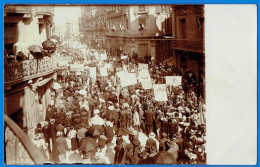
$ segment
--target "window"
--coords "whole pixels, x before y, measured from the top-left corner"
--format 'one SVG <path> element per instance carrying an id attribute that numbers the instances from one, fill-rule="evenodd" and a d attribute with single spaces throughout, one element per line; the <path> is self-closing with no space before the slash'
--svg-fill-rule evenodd
<path id="1" fill-rule="evenodd" d="M 200 18 L 202 17 L 198 18 L 197 17 L 198 25 L 198 38 L 204 38 L 204 18 Z"/>
<path id="2" fill-rule="evenodd" d="M 44 24 L 39 24 L 39 34 L 41 34 L 44 27 Z"/>
<path id="3" fill-rule="evenodd" d="M 16 30 L 16 24 L 5 24 L 4 27 L 4 43 L 7 44 L 14 44 L 16 41 L 16 33 L 15 28 Z"/>
<path id="4" fill-rule="evenodd" d="M 139 5 L 138 9 L 139 7 L 138 11 L 141 12 L 145 12 L 145 5 Z"/>
<path id="5" fill-rule="evenodd" d="M 144 17 L 139 17 L 138 19 L 138 23 L 139 25 L 142 24 L 145 26 L 146 26 L 146 18 Z"/>
<path id="6" fill-rule="evenodd" d="M 186 39 L 186 20 L 184 19 L 180 19 L 180 30 L 181 34 L 180 32 L 181 37 L 179 38 L 183 39 Z"/>
<path id="7" fill-rule="evenodd" d="M 126 19 L 126 29 L 128 29 L 128 19 Z"/>

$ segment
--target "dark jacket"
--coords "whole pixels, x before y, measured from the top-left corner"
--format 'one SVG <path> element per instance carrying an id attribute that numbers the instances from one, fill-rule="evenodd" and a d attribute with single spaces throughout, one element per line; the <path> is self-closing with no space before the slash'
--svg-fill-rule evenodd
<path id="1" fill-rule="evenodd" d="M 148 110 L 147 112 L 146 110 L 145 117 L 145 121 L 146 125 L 153 125 L 153 121 L 155 116 L 154 112 L 150 110 Z"/>

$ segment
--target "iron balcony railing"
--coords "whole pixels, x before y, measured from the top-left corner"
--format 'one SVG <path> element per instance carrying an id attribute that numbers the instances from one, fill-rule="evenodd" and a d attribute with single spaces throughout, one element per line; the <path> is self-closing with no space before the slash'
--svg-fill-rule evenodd
<path id="1" fill-rule="evenodd" d="M 4 153 L 4 160 L 5 164 L 10 165 L 39 165 L 44 164 L 44 157 L 41 152 L 37 149 L 31 141 L 30 139 L 18 125 L 6 115 L 4 115 L 4 148 L 5 146 Z"/>
<path id="2" fill-rule="evenodd" d="M 19 62 L 15 62 L 7 64 L 5 68 L 5 82 L 9 82 L 14 81 L 20 79 L 26 79 L 26 77 L 33 77 L 34 75 L 38 75 L 43 74 L 47 72 L 50 72 L 54 70 L 54 67 L 52 58 L 48 57 L 43 57 L 45 58 L 37 59 L 32 59 L 26 60 Z"/>

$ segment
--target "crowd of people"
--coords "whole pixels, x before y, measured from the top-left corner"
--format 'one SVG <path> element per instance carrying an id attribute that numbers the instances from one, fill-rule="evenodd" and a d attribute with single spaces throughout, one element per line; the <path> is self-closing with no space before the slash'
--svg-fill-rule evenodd
<path id="1" fill-rule="evenodd" d="M 78 72 L 68 68 L 63 69 L 58 72 L 58 77 L 55 85 L 61 85 L 52 89 L 52 102 L 48 107 L 46 113 L 46 121 L 38 124 L 35 130 L 35 144 L 42 152 L 45 156 L 46 162 L 53 163 L 112 164 L 206 164 L 205 137 L 206 133 L 204 89 L 200 81 L 197 81 L 192 72 L 188 70 L 184 73 L 176 67 L 166 64 L 154 63 L 148 58 L 141 60 L 135 55 L 131 56 L 126 59 L 116 58 L 108 55 L 107 59 L 101 60 L 96 55 L 97 51 L 93 50 L 88 52 L 88 56 L 84 56 L 84 70 Z M 126 87 L 122 87 L 116 73 L 121 71 L 138 73 L 138 63 L 148 63 L 148 68 L 151 79 L 154 84 L 165 84 L 165 76 L 182 76 L 182 85 L 176 86 L 167 85 L 167 101 L 155 101 L 153 89 L 144 89 L 140 82 Z M 100 67 L 104 67 L 104 64 L 112 64 L 107 72 L 108 76 L 100 76 Z M 89 67 L 97 67 L 96 78 L 90 76 Z"/>

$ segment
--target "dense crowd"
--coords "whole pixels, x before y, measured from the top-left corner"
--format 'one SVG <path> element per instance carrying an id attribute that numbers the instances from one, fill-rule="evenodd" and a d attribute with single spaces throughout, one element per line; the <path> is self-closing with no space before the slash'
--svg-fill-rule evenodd
<path id="1" fill-rule="evenodd" d="M 107 60 L 100 61 L 93 53 L 97 51 L 89 51 L 88 54 L 84 59 L 85 67 L 92 67 L 97 67 L 96 79 L 90 78 L 89 68 L 86 68 L 79 73 L 68 68 L 59 71 L 56 84 L 61 86 L 52 90 L 52 104 L 49 105 L 46 112 L 46 121 L 38 124 L 35 133 L 35 143 L 45 156 L 47 161 L 51 163 L 72 163 L 95 164 L 206 164 L 205 135 L 206 135 L 205 118 L 205 112 L 204 89 L 201 81 L 196 79 L 195 74 L 188 70 L 183 72 L 176 67 L 165 64 L 152 62 L 149 57 L 142 60 L 135 54 L 131 55 L 126 59 L 122 59 L 109 56 Z M 165 76 L 182 76 L 182 85 L 176 86 L 167 86 L 168 101 L 156 101 L 154 97 L 154 93 L 152 89 L 143 89 L 142 85 L 139 81 L 137 84 L 125 87 L 121 87 L 116 73 L 122 70 L 138 73 L 138 63 L 148 63 L 148 68 L 151 79 L 154 84 L 165 84 Z M 107 76 L 101 76 L 98 69 L 105 64 L 112 64 Z M 81 57 L 80 62 L 84 62 Z"/>

